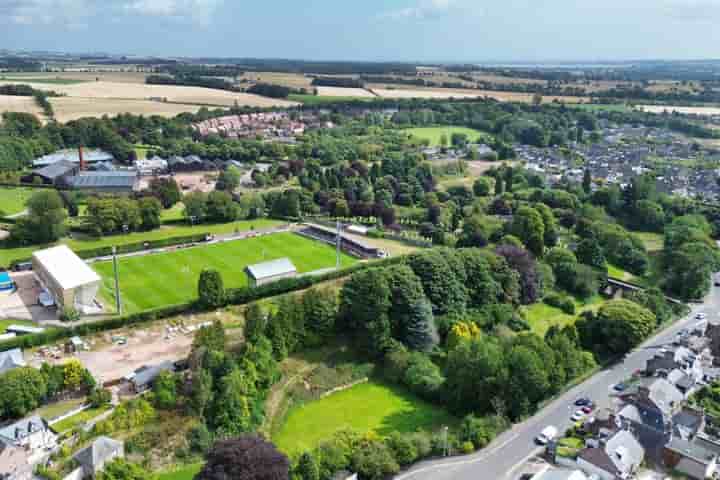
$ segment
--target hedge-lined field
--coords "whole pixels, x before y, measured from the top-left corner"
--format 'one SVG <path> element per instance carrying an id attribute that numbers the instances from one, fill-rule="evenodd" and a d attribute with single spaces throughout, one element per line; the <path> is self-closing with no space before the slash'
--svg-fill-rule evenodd
<path id="1" fill-rule="evenodd" d="M 30 197 L 36 190 L 24 187 L 0 187 L 0 216 L 13 215 L 22 212 L 25 208 L 25 204 Z"/>
<path id="2" fill-rule="evenodd" d="M 434 429 L 455 424 L 457 420 L 443 409 L 428 403 L 410 394 L 401 388 L 371 381 L 328 396 L 324 398 L 293 409 L 278 434 L 273 436 L 273 441 L 281 450 L 290 455 L 296 454 L 315 447 L 322 441 L 329 439 L 337 432 L 348 429 L 363 433 L 374 432 L 379 435 L 386 435 L 395 431 L 408 433 L 423 429 Z"/>
<path id="3" fill-rule="evenodd" d="M 247 281 L 243 269 L 248 265 L 285 257 L 290 258 L 300 273 L 336 266 L 335 248 L 291 233 L 280 233 L 259 237 L 185 249 L 165 253 L 123 258 L 119 260 L 120 288 L 124 312 L 130 313 L 153 308 L 187 302 L 197 297 L 197 283 L 200 272 L 205 267 L 214 268 L 221 272 L 226 288 L 246 287 Z M 114 305 L 114 282 L 112 262 L 93 263 L 94 268 L 103 278 L 102 294 L 109 305 Z M 342 266 L 349 266 L 356 261 L 351 257 L 342 255 Z"/>

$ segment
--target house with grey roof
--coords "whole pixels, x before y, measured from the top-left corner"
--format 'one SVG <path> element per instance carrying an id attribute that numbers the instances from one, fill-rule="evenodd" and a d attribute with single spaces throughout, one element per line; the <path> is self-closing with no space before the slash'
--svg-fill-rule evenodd
<path id="1" fill-rule="evenodd" d="M 671 439 L 673 427 L 673 418 L 682 408 L 685 397 L 675 386 L 663 378 L 646 379 L 635 391 L 622 396 L 625 404 L 619 411 L 617 415 L 626 426 L 630 426 L 647 452 L 648 456 L 654 459 L 659 459 L 663 446 Z"/>
<path id="2" fill-rule="evenodd" d="M 12 446 L 25 448 L 29 453 L 32 456 L 38 453 L 50 451 L 57 446 L 57 436 L 49 427 L 46 421 L 39 416 L 35 415 L 21 420 L 0 429 L 0 442 Z"/>
<path id="3" fill-rule="evenodd" d="M 595 475 L 598 479 L 607 480 L 629 479 L 637 472 L 645 457 L 645 452 L 642 446 L 632 433 L 627 430 L 620 430 L 611 437 L 601 442 L 600 446 L 584 448 L 578 455 L 577 462 L 578 467 L 591 477 Z"/>
<path id="4" fill-rule="evenodd" d="M 16 368 L 25 366 L 26 364 L 24 360 L 23 353 L 19 348 L 15 348 L 7 351 L 0 352 L 0 375 L 8 371 Z"/>
<path id="5" fill-rule="evenodd" d="M 296 268 L 289 258 L 283 258 L 270 261 L 247 266 L 245 270 L 248 280 L 249 287 L 255 287 L 286 278 L 291 278 L 297 276 L 298 272 Z"/>
<path id="6" fill-rule="evenodd" d="M 118 458 L 124 458 L 124 443 L 108 437 L 102 436 L 96 439 L 87 447 L 76 454 L 74 458 L 83 470 L 84 478 L 90 478 L 94 479 L 97 474 L 102 471 L 106 464 Z"/>
<path id="7" fill-rule="evenodd" d="M 664 448 L 662 457 L 663 463 L 667 468 L 680 473 L 692 479 L 702 480 L 712 477 L 717 470 L 718 454 L 702 442 L 693 440 L 687 440 L 679 438 L 673 438 Z"/>

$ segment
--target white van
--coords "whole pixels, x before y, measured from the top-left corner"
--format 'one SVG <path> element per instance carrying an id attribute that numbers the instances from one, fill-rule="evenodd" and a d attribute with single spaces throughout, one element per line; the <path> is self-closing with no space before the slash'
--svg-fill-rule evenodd
<path id="1" fill-rule="evenodd" d="M 556 438 L 558 434 L 558 429 L 553 426 L 546 426 L 542 431 L 535 439 L 537 443 L 541 445 L 545 445 L 549 442 Z"/>

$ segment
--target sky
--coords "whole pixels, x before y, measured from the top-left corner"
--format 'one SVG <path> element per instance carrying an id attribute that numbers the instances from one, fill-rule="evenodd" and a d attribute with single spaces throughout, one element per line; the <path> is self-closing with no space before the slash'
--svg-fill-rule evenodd
<path id="1" fill-rule="evenodd" d="M 327 60 L 402 61 L 415 62 L 604 61 L 643 59 L 720 59 L 720 0 L 0 0 L 0 48 L 73 52 L 100 52 L 130 55 L 240 57 Z"/>

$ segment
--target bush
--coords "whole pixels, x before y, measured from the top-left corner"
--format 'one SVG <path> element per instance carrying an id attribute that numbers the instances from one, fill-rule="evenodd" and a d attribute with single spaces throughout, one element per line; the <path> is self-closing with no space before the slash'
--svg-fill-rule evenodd
<path id="1" fill-rule="evenodd" d="M 61 311 L 59 317 L 60 321 L 65 322 L 74 322 L 80 319 L 80 315 L 78 311 L 74 307 L 70 306 L 64 306 Z"/>
<path id="2" fill-rule="evenodd" d="M 93 391 L 88 397 L 89 402 L 93 408 L 97 408 L 106 405 L 110 403 L 112 399 L 112 395 L 110 390 L 99 388 Z"/>
<path id="3" fill-rule="evenodd" d="M 565 313 L 573 316 L 576 312 L 576 308 L 575 304 L 571 298 L 567 296 L 555 293 L 549 295 L 544 298 L 544 303 L 551 306 L 561 309 Z"/>
<path id="4" fill-rule="evenodd" d="M 461 451 L 465 454 L 469 454 L 474 452 L 475 450 L 474 444 L 470 441 L 466 441 L 461 444 Z"/>

